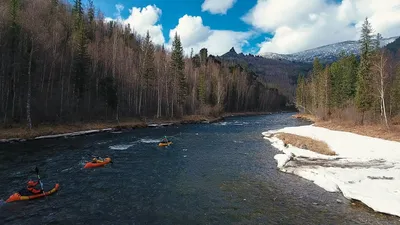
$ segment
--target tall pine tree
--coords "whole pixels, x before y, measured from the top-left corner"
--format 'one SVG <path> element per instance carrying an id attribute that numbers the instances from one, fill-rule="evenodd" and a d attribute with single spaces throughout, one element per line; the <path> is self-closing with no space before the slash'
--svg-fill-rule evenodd
<path id="1" fill-rule="evenodd" d="M 144 54 L 143 66 L 142 70 L 144 81 L 144 89 L 145 93 L 144 97 L 144 103 L 146 107 L 146 114 L 148 113 L 149 108 L 152 108 L 152 104 L 149 104 L 149 99 L 150 99 L 153 92 L 155 76 L 155 60 L 154 53 L 155 51 L 149 32 L 147 32 L 145 39 L 143 43 L 143 50 L 142 50 Z"/>
<path id="2" fill-rule="evenodd" d="M 301 73 L 298 78 L 296 92 L 296 106 L 299 110 L 304 111 L 305 111 L 305 106 L 304 102 L 305 94 L 305 82 L 304 77 Z"/>
<path id="3" fill-rule="evenodd" d="M 181 109 L 181 113 L 183 113 L 183 105 L 184 105 L 187 94 L 187 84 L 184 72 L 185 64 L 184 62 L 183 49 L 180 38 L 176 32 L 172 45 L 171 64 L 171 70 L 175 78 L 177 79 L 178 83 L 178 102 L 179 106 Z"/>
<path id="4" fill-rule="evenodd" d="M 390 95 L 390 114 L 391 116 L 395 116 L 400 114 L 400 65 L 395 69 L 394 79 L 392 83 Z"/>
<path id="5" fill-rule="evenodd" d="M 368 18 L 366 18 L 362 28 L 360 43 L 361 54 L 360 59 L 360 64 L 358 72 L 357 80 L 356 95 L 356 102 L 357 108 L 362 112 L 362 118 L 361 123 L 364 123 L 364 118 L 365 112 L 371 109 L 373 103 L 372 90 L 371 83 L 372 85 L 371 66 L 371 54 L 374 48 L 372 40 L 372 29 L 371 25 L 368 20 Z"/>
<path id="6" fill-rule="evenodd" d="M 319 96 L 321 92 L 320 85 L 320 76 L 323 70 L 323 67 L 318 58 L 315 58 L 313 64 L 313 71 L 311 76 L 312 84 L 312 88 L 311 92 L 313 97 L 312 100 L 312 111 L 316 112 L 316 111 L 319 107 L 319 101 L 318 96 Z"/>

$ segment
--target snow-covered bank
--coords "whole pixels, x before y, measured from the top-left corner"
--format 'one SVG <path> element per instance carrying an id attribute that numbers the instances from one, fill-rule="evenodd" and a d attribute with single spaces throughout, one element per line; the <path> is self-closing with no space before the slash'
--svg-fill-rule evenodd
<path id="1" fill-rule="evenodd" d="M 32 140 L 49 139 L 54 138 L 67 137 L 84 135 L 96 133 L 112 131 L 116 129 L 113 128 L 104 128 L 106 129 L 101 129 L 91 130 L 81 131 L 75 132 L 65 133 L 50 135 L 46 135 L 34 137 L 27 140 Z M 10 139 L 0 139 L 0 143 L 19 142 L 25 141 L 28 139 L 17 138 L 12 138 Z"/>
<path id="2" fill-rule="evenodd" d="M 60 137 L 77 136 L 90 134 L 102 132 L 108 131 L 112 131 L 114 129 L 110 128 L 105 128 L 107 129 L 93 130 L 81 131 L 77 132 L 67 133 L 62 134 L 50 135 L 35 137 L 34 139 L 38 140 L 39 139 L 57 138 Z"/>
<path id="3" fill-rule="evenodd" d="M 400 143 L 376 138 L 368 137 L 346 132 L 334 131 L 324 128 L 312 126 L 289 127 L 278 130 L 268 131 L 263 133 L 265 139 L 269 140 L 273 146 L 285 153 L 274 156 L 278 163 L 278 167 L 281 171 L 295 174 L 311 181 L 330 192 L 341 191 L 346 198 L 358 200 L 362 202 L 376 211 L 379 212 L 400 216 Z M 283 142 L 273 135 L 278 132 L 282 132 L 294 134 L 307 137 L 326 142 L 331 149 L 336 152 L 337 156 L 328 156 L 305 150 L 290 145 L 285 147 Z"/>

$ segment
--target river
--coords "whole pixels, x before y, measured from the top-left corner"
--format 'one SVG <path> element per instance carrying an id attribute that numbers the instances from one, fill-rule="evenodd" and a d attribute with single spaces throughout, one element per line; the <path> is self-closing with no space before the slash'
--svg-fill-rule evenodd
<path id="1" fill-rule="evenodd" d="M 3 205 L 0 209 L 0 224 L 158 224 L 162 225 L 193 224 L 400 224 L 399 218 L 376 213 L 364 207 L 354 206 L 339 193 L 329 193 L 308 181 L 296 176 L 279 172 L 273 157 L 278 152 L 262 137 L 261 132 L 286 126 L 296 126 L 308 124 L 291 118 L 291 114 L 275 114 L 262 116 L 236 117 L 227 118 L 224 122 L 213 124 L 189 125 L 140 129 L 124 132 L 104 133 L 73 137 L 21 142 L 0 145 L 0 197 L 5 199 L 14 192 L 22 188 L 29 178 L 35 179 L 35 174 L 31 171 L 38 165 L 45 189 L 50 188 L 57 182 L 62 188 L 55 194 L 38 200 L 16 202 Z M 83 169 L 86 160 L 90 160 L 89 155 L 110 156 L 115 163 L 104 168 L 90 169 Z M 174 144 L 167 148 L 159 148 L 156 141 L 165 135 L 170 136 Z"/>

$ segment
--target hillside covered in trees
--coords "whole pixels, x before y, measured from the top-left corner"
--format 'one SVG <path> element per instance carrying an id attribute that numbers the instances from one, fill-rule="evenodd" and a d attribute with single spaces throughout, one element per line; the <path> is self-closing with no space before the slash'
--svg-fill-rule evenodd
<path id="1" fill-rule="evenodd" d="M 299 73 L 308 73 L 312 69 L 312 65 L 308 63 L 296 62 L 289 61 L 284 59 L 270 59 L 259 56 L 250 55 L 244 55 L 243 53 L 237 54 L 233 47 L 230 51 L 220 57 L 223 60 L 232 62 L 237 63 L 250 70 L 256 73 L 263 81 L 268 83 L 270 87 L 274 87 L 278 89 L 293 102 L 295 94 L 297 78 Z"/>
<path id="2" fill-rule="evenodd" d="M 367 18 L 362 28 L 360 47 L 361 52 L 360 59 L 353 55 L 343 55 L 341 59 L 329 65 L 323 66 L 318 59 L 315 59 L 312 72 L 308 77 L 302 76 L 299 77 L 296 95 L 296 104 L 298 109 L 304 112 L 315 115 L 320 118 L 325 119 L 329 119 L 334 118 L 348 121 L 352 121 L 359 124 L 372 123 L 383 123 L 388 127 L 392 124 L 398 124 L 400 115 L 400 59 L 399 44 L 400 38 L 385 48 L 379 48 L 380 45 L 381 35 L 377 34 L 375 39 L 373 39 L 372 27 Z"/>
<path id="3" fill-rule="evenodd" d="M 0 2 L 0 111 L 1 121 L 4 126 L 17 123 L 32 125 L 43 123 L 61 123 L 75 121 L 104 120 L 116 120 L 133 117 L 176 117 L 195 114 L 210 115 L 226 112 L 269 111 L 284 109 L 288 99 L 279 93 L 278 89 L 271 88 L 261 79 L 241 66 L 208 56 L 206 48 L 198 54 L 193 54 L 185 58 L 178 33 L 175 37 L 171 51 L 167 51 L 163 46 L 154 46 L 150 36 L 140 37 L 128 26 L 124 26 L 114 21 L 106 22 L 102 14 L 95 9 L 93 1 L 89 0 L 89 6 L 85 8 L 80 0 L 74 0 L 73 4 L 60 0 L 10 0 Z"/>

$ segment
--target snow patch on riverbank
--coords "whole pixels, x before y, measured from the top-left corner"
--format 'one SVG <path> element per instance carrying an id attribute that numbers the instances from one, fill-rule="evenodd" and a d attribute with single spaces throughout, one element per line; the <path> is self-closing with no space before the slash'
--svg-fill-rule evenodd
<path id="1" fill-rule="evenodd" d="M 52 135 L 48 135 L 36 137 L 34 139 L 38 140 L 39 139 L 45 139 L 52 138 L 65 137 L 74 136 L 85 135 L 95 133 L 107 131 L 109 131 L 114 130 L 111 128 L 106 128 L 108 129 L 92 130 L 83 131 L 68 133 Z"/>
<path id="2" fill-rule="evenodd" d="M 341 191 L 346 198 L 358 200 L 362 202 L 376 211 L 379 212 L 400 216 L 400 143 L 386 140 L 359 135 L 347 132 L 335 131 L 310 125 L 312 126 L 289 127 L 278 130 L 267 131 L 263 133 L 264 138 L 270 141 L 274 147 L 282 151 L 285 154 L 278 154 L 274 157 L 277 161 L 278 167 L 281 171 L 298 175 L 313 182 L 319 186 L 330 192 Z M 328 156 L 302 149 L 289 145 L 285 147 L 283 142 L 273 135 L 278 132 L 282 132 L 294 134 L 307 137 L 326 142 L 331 149 L 338 154 L 335 156 Z"/>
<path id="3" fill-rule="evenodd" d="M 104 129 L 90 130 L 76 132 L 66 133 L 50 135 L 46 135 L 35 137 L 28 140 L 34 140 L 47 139 L 64 137 L 64 138 L 76 136 L 84 135 L 102 132 L 110 131 L 115 130 L 112 128 L 108 128 Z M 10 139 L 0 139 L 0 143 L 19 142 L 26 141 L 26 139 L 12 138 Z"/>

